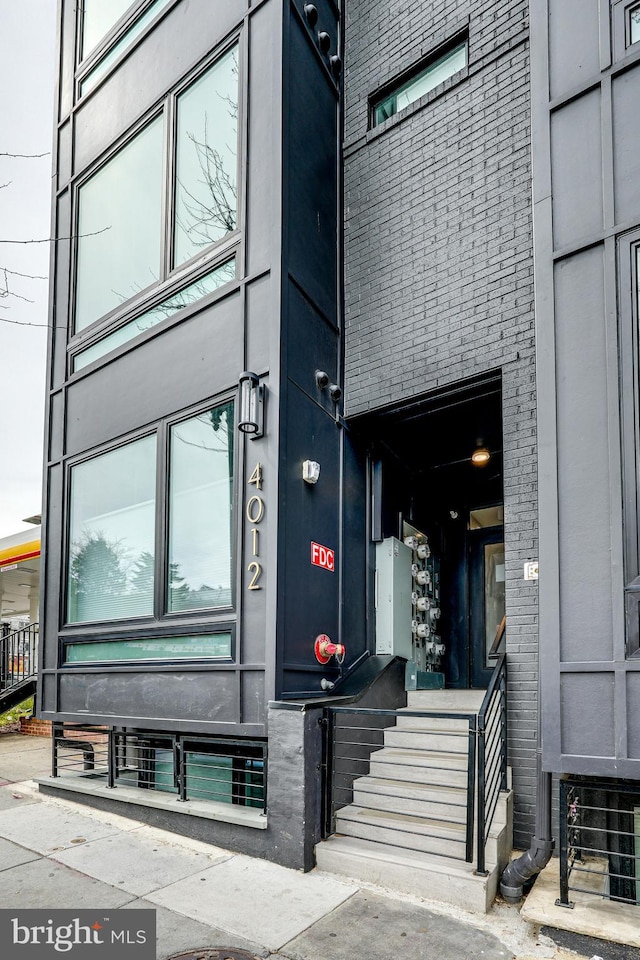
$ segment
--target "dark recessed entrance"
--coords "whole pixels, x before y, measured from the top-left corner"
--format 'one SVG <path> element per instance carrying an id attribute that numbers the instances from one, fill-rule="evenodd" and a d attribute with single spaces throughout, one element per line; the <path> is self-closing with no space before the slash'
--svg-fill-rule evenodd
<path id="1" fill-rule="evenodd" d="M 476 383 L 465 382 L 434 395 L 363 418 L 359 424 L 369 444 L 371 469 L 371 538 L 378 542 L 394 537 L 403 542 L 409 528 L 427 536 L 439 585 L 439 619 L 431 621 L 427 636 L 445 646 L 436 668 L 444 674 L 446 687 L 486 687 L 494 666 L 488 655 L 498 633 L 504 629 L 505 575 L 503 513 L 502 400 L 499 375 Z"/>

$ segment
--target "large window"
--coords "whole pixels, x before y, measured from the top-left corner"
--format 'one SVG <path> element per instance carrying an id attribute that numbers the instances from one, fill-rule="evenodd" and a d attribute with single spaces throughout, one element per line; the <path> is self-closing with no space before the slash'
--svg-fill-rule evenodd
<path id="1" fill-rule="evenodd" d="M 162 164 L 163 122 L 158 117 L 83 186 L 79 193 L 77 286 L 76 291 L 76 331 L 80 330 L 119 305 L 160 277 L 162 225 L 161 218 L 163 178 Z"/>
<path id="2" fill-rule="evenodd" d="M 208 411 L 171 427 L 170 449 L 169 552 L 169 572 L 168 609 L 172 611 L 227 606 L 231 603 L 231 566 L 233 443 L 233 409 L 231 404 Z"/>
<path id="3" fill-rule="evenodd" d="M 67 579 L 67 623 L 120 620 L 133 617 L 161 617 L 170 612 L 228 607 L 232 604 L 233 403 L 225 403 L 202 412 L 158 432 L 72 466 L 70 473 L 70 510 Z M 168 475 L 161 478 L 161 489 L 168 490 L 167 497 L 156 495 L 157 463 L 163 464 L 168 461 Z M 157 531 L 163 530 L 166 508 L 168 549 L 157 545 Z M 168 458 L 157 447 L 166 436 L 169 445 Z M 165 571 L 165 580 L 160 584 L 161 571 Z"/>
<path id="4" fill-rule="evenodd" d="M 465 40 L 435 59 L 430 59 L 424 66 L 420 67 L 408 77 L 404 74 L 394 83 L 388 86 L 378 95 L 372 98 L 372 126 L 378 125 L 418 100 L 464 68 L 467 63 L 467 44 Z"/>
<path id="5" fill-rule="evenodd" d="M 78 189 L 78 232 L 75 322 L 77 333 L 159 280 L 163 280 L 175 269 L 236 229 L 237 218 L 238 65 L 236 45 L 214 63 L 193 85 L 176 98 L 175 136 L 168 128 L 167 111 L 153 120 Z M 168 221 L 167 230 L 161 219 L 165 210 Z"/>
<path id="6" fill-rule="evenodd" d="M 117 619 L 152 614 L 154 594 L 156 439 L 152 435 L 75 466 L 71 474 L 68 586 L 68 622 L 76 622 Z"/>

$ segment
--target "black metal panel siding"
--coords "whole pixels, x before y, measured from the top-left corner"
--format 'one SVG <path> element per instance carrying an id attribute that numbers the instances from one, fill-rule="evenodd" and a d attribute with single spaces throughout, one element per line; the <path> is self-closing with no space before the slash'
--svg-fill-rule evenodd
<path id="1" fill-rule="evenodd" d="M 627 236 L 640 228 L 640 128 L 629 91 L 637 86 L 640 50 L 624 47 L 618 27 L 626 5 L 586 0 L 531 2 L 536 317 L 538 354 L 540 465 L 540 629 L 542 692 L 543 760 L 546 769 L 602 777 L 640 777 L 640 728 L 635 720 L 640 692 L 638 660 L 625 657 L 624 587 L 637 575 L 637 549 L 624 554 L 623 531 L 637 541 L 637 493 L 634 481 L 623 485 L 621 465 L 636 461 L 635 436 L 620 419 L 621 400 L 635 395 L 630 369 L 632 299 Z"/>
<path id="2" fill-rule="evenodd" d="M 441 0 L 390 6 L 380 0 L 352 0 L 346 5 L 345 90 L 345 412 L 352 416 L 488 370 L 502 370 L 505 521 L 508 631 L 510 750 L 516 796 L 516 843 L 528 843 L 533 823 L 537 671 L 537 585 L 523 582 L 523 561 L 537 558 L 537 493 L 531 201 L 528 5 L 522 0 L 497 4 L 491 0 L 446 3 Z M 469 67 L 466 77 L 375 129 L 368 131 L 368 97 L 378 88 L 465 28 L 469 34 Z"/>
<path id="3" fill-rule="evenodd" d="M 143 719 L 157 727 L 256 735 L 264 730 L 267 699 L 274 696 L 274 647 L 277 573 L 278 411 L 280 363 L 281 169 L 282 5 L 275 0 L 254 9 L 244 0 L 234 0 L 219 10 L 207 2 L 181 0 L 142 41 L 134 45 L 122 65 L 74 109 L 71 67 L 76 4 L 62 4 L 60 38 L 63 45 L 60 121 L 72 110 L 71 118 L 60 128 L 54 154 L 58 158 L 54 207 L 55 253 L 51 315 L 48 476 L 45 498 L 44 537 L 42 703 L 46 717 L 128 723 Z M 191 407 L 230 395 L 248 363 L 268 381 L 272 402 L 268 409 L 267 436 L 253 443 L 236 436 L 237 556 L 235 663 L 220 669 L 169 665 L 140 673 L 108 667 L 101 673 L 59 669 L 59 637 L 63 629 L 65 459 L 93 453 L 96 449 Z M 71 321 L 72 244 L 67 240 L 73 233 L 70 134 L 74 129 L 74 174 L 78 175 L 198 64 L 232 34 L 239 33 L 242 47 L 241 106 L 241 159 L 247 202 L 241 202 L 241 242 L 236 251 L 240 283 L 221 293 L 215 303 L 120 349 L 115 356 L 70 377 L 67 360 L 67 328 Z M 265 468 L 262 591 L 247 592 L 251 540 L 242 521 L 249 473 L 259 458 Z M 75 625 L 71 631 L 76 639 L 103 636 L 107 627 Z M 180 617 L 175 632 L 188 632 L 203 615 Z M 129 624 L 109 624 L 109 635 L 126 637 Z M 249 98 L 245 78 L 253 74 L 262 81 Z M 246 139 L 259 162 L 246 164 Z M 262 225 L 249 234 L 244 219 L 251 218 Z M 211 615 L 212 626 L 222 618 Z"/>

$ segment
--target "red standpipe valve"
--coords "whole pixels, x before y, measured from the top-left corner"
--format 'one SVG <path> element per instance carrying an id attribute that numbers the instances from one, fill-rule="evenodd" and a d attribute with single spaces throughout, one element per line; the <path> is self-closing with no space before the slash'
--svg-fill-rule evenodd
<path id="1" fill-rule="evenodd" d="M 337 660 L 340 664 L 344 659 L 346 649 L 344 645 L 332 642 L 326 634 L 321 634 L 315 638 L 314 649 L 315 657 L 320 664 L 327 664 L 333 655 Z"/>

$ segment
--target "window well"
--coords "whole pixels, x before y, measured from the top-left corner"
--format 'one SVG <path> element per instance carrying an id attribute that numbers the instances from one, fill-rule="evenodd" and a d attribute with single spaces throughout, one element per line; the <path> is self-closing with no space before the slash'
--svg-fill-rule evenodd
<path id="1" fill-rule="evenodd" d="M 379 97 L 372 100 L 372 126 L 378 125 L 421 98 L 467 66 L 467 41 L 460 43 L 441 56 L 431 60 L 409 79 L 403 80 Z"/>

